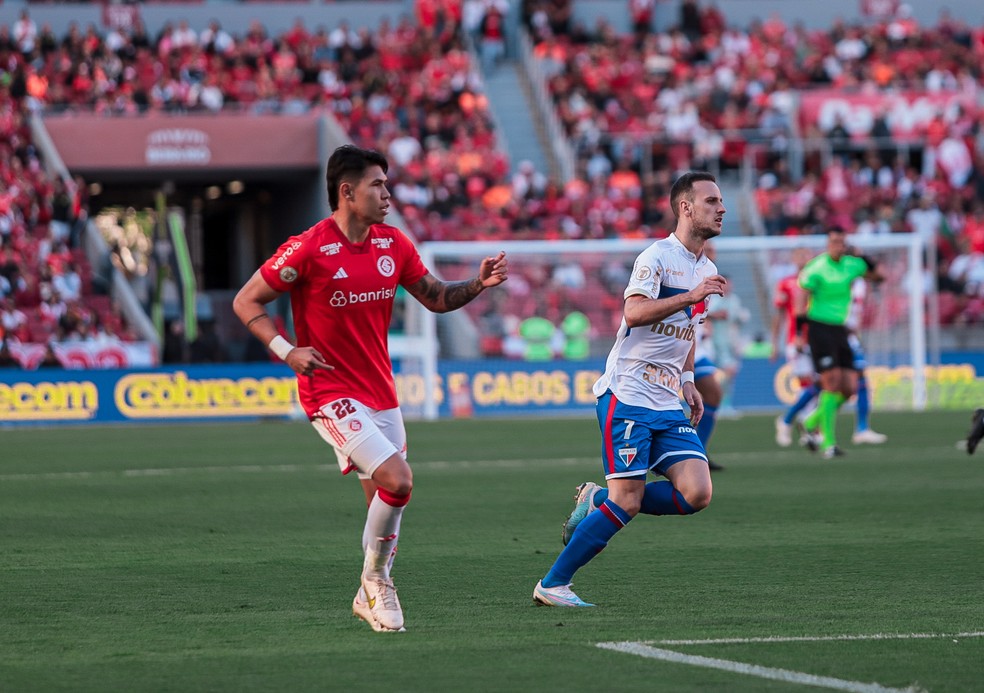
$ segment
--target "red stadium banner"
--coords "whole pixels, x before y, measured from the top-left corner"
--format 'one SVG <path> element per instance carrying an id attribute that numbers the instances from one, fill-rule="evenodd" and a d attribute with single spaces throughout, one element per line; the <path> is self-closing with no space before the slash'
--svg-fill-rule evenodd
<path id="1" fill-rule="evenodd" d="M 860 0 L 860 10 L 863 17 L 875 19 L 885 19 L 895 17 L 898 12 L 900 4 L 900 0 Z"/>
<path id="2" fill-rule="evenodd" d="M 899 141 L 911 141 L 920 139 L 929 124 L 941 115 L 945 122 L 949 122 L 960 108 L 971 112 L 975 112 L 974 96 L 961 93 L 936 93 L 914 92 L 880 93 L 847 93 L 835 90 L 816 90 L 802 93 L 799 116 L 804 131 L 815 125 L 823 132 L 829 131 L 839 120 L 852 136 L 863 137 L 868 135 L 877 116 L 884 111 L 893 137 Z"/>
<path id="3" fill-rule="evenodd" d="M 71 171 L 88 172 L 165 170 L 174 171 L 234 169 L 306 169 L 319 167 L 318 116 L 196 115 L 174 117 L 158 114 L 132 118 L 117 118 L 88 114 L 45 117 L 44 124 L 65 164 Z"/>
<path id="4" fill-rule="evenodd" d="M 131 32 L 140 20 L 140 9 L 138 5 L 130 3 L 103 2 L 101 16 L 103 26 L 107 28 L 116 29 L 126 32 Z"/>
<path id="5" fill-rule="evenodd" d="M 157 351 L 154 345 L 149 342 L 125 342 L 119 341 L 101 342 L 67 341 L 53 343 L 52 348 L 61 367 L 69 370 L 90 369 L 112 369 L 142 367 L 150 367 L 157 364 Z M 9 343 L 10 351 L 16 361 L 26 370 L 36 370 L 45 358 L 47 348 L 45 344 L 33 343 Z"/>

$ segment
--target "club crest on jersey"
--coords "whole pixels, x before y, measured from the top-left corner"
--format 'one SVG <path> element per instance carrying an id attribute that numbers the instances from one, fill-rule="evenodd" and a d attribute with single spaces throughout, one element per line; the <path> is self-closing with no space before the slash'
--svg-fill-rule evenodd
<path id="1" fill-rule="evenodd" d="M 637 448 L 621 448 L 618 452 L 620 458 L 627 467 L 631 465 L 637 455 Z"/>
<path id="2" fill-rule="evenodd" d="M 394 260 L 389 256 L 383 255 L 377 261 L 377 268 L 382 276 L 389 277 L 394 274 L 396 267 Z"/>
<path id="3" fill-rule="evenodd" d="M 636 272 L 636 279 L 639 281 L 645 281 L 649 279 L 652 275 L 652 269 L 647 266 L 641 266 Z"/>
<path id="4" fill-rule="evenodd" d="M 363 425 L 361 421 L 357 419 L 354 419 L 349 422 L 348 426 L 351 432 L 358 432 L 362 429 Z"/>
<path id="5" fill-rule="evenodd" d="M 286 283 L 290 283 L 296 280 L 298 276 L 297 270 L 289 266 L 285 266 L 280 270 L 279 275 L 280 279 Z"/>
<path id="6" fill-rule="evenodd" d="M 703 315 L 707 310 L 707 305 L 706 300 L 702 300 L 684 309 L 687 315 L 687 316 L 692 319 L 697 316 Z"/>

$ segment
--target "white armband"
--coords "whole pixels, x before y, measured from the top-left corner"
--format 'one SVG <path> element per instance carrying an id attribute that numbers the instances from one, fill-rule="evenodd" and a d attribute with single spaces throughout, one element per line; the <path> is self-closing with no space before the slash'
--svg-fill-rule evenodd
<path id="1" fill-rule="evenodd" d="M 288 342 L 283 336 L 279 334 L 271 340 L 268 345 L 268 348 L 282 360 L 285 361 L 287 356 L 295 347 Z"/>
<path id="2" fill-rule="evenodd" d="M 695 383 L 694 371 L 683 371 L 681 374 L 681 385 L 685 383 Z"/>

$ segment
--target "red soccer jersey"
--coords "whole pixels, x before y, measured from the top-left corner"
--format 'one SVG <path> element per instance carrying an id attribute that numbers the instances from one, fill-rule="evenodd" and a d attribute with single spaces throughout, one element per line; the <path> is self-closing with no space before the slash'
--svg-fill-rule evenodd
<path id="1" fill-rule="evenodd" d="M 388 346 L 388 330 L 398 285 L 410 286 L 429 273 L 411 241 L 397 228 L 383 224 L 372 225 L 364 242 L 357 245 L 350 242 L 331 218 L 323 220 L 300 235 L 289 238 L 260 269 L 262 277 L 275 290 L 290 293 L 298 347 L 315 347 L 334 370 L 317 370 L 313 376 L 298 376 L 299 400 L 310 418 L 322 406 L 339 397 L 351 397 L 374 409 L 390 409 L 398 405 Z"/>
<path id="2" fill-rule="evenodd" d="M 798 274 L 793 274 L 782 279 L 778 282 L 775 293 L 774 304 L 777 308 L 785 313 L 787 325 L 786 334 L 786 343 L 791 344 L 796 340 L 795 298 L 797 294 L 801 290 L 798 284 Z"/>

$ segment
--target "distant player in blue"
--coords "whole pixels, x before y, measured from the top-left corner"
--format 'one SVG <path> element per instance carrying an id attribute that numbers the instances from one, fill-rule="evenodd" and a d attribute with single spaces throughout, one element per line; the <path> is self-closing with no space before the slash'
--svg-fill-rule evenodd
<path id="1" fill-rule="evenodd" d="M 704 338 L 702 334 L 702 330 L 698 329 L 698 333 L 695 352 L 694 374 L 696 387 L 701 396 L 704 407 L 704 412 L 696 428 L 698 436 L 706 452 L 709 451 L 710 439 L 716 424 L 717 411 L 721 404 L 723 397 L 722 388 L 716 377 L 718 369 L 703 347 Z M 717 471 L 724 468 L 708 457 L 708 466 L 711 471 Z"/>
<path id="2" fill-rule="evenodd" d="M 852 438 L 852 444 L 881 444 L 887 442 L 887 436 L 870 428 L 870 395 L 865 371 L 867 364 L 865 354 L 858 333 L 861 328 L 864 305 L 867 295 L 867 282 L 862 279 L 854 280 L 851 289 L 851 306 L 845 326 L 849 329 L 848 341 L 852 351 L 853 358 L 852 365 L 857 374 L 857 385 L 855 401 L 855 428 Z"/>
<path id="3" fill-rule="evenodd" d="M 670 201 L 677 223 L 674 233 L 648 247 L 636 259 L 624 297 L 622 320 L 603 375 L 594 385 L 602 443 L 602 461 L 608 489 L 587 482 L 579 487 L 575 511 L 565 526 L 566 547 L 533 591 L 533 601 L 544 606 L 589 607 L 570 589 L 574 573 L 593 559 L 637 513 L 656 515 L 689 515 L 704 509 L 711 501 L 712 485 L 706 454 L 695 429 L 703 413 L 702 399 L 694 384 L 696 330 L 707 312 L 708 296 L 723 295 L 725 281 L 704 251 L 706 241 L 720 234 L 725 207 L 714 176 L 704 172 L 690 172 L 680 177 L 671 188 Z M 690 419 L 684 414 L 679 395 L 680 389 L 690 409 Z M 649 470 L 666 478 L 647 483 Z"/>
<path id="4" fill-rule="evenodd" d="M 705 411 L 696 427 L 698 437 L 708 455 L 708 466 L 711 471 L 718 471 L 724 468 L 712 459 L 710 451 L 710 440 L 715 429 L 718 410 L 721 406 L 724 398 L 724 391 L 718 379 L 718 365 L 711 358 L 709 348 L 710 339 L 706 335 L 706 320 L 698 329 L 696 338 L 694 371 L 696 387 L 701 396 Z M 709 242 L 705 244 L 705 254 L 711 261 L 716 263 L 716 253 L 714 245 Z"/>

